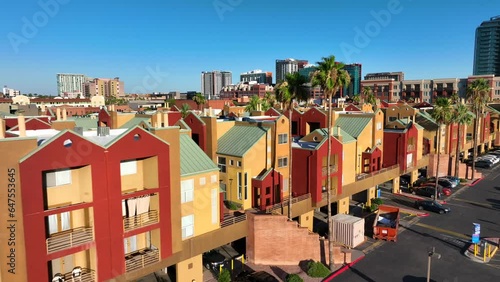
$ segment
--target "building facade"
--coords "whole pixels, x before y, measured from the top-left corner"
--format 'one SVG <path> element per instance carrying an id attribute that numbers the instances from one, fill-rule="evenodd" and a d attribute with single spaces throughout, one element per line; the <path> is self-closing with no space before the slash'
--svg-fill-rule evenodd
<path id="1" fill-rule="evenodd" d="M 261 70 L 254 70 L 249 72 L 241 73 L 240 76 L 240 82 L 246 82 L 255 81 L 258 83 L 266 84 L 271 85 L 272 83 L 272 72 L 264 72 Z"/>
<path id="2" fill-rule="evenodd" d="M 206 99 L 210 100 L 218 97 L 221 90 L 224 86 L 232 84 L 232 73 L 227 71 L 213 71 L 211 72 L 202 72 L 201 77 L 201 92 L 205 97 Z"/>
<path id="3" fill-rule="evenodd" d="M 86 76 L 82 74 L 57 74 L 57 90 L 58 96 L 72 98 L 76 98 L 75 96 L 83 95 L 84 91 L 84 84 L 87 80 Z"/>
<path id="4" fill-rule="evenodd" d="M 488 75 L 492 74 L 496 75 L 500 75 L 500 16 L 491 17 L 489 21 L 485 21 L 476 29 L 475 40 L 473 75 Z"/>
<path id="5" fill-rule="evenodd" d="M 276 83 L 279 83 L 285 80 L 287 74 L 289 74 L 297 72 L 301 69 L 302 69 L 308 64 L 308 60 L 297 60 L 290 58 L 282 60 L 276 60 Z"/>
<path id="6" fill-rule="evenodd" d="M 392 79 L 395 81 L 400 81 L 404 80 L 404 72 L 383 72 L 379 73 L 369 73 L 365 75 L 364 80 L 387 80 Z"/>
<path id="7" fill-rule="evenodd" d="M 347 64 L 344 66 L 344 70 L 346 70 L 349 74 L 351 79 L 350 84 L 343 87 L 343 96 L 347 96 L 352 97 L 361 93 L 361 89 L 362 69 L 362 65 L 358 63 L 354 63 L 356 64 Z"/>
<path id="8" fill-rule="evenodd" d="M 6 86 L 4 86 L 2 92 L 5 98 L 12 98 L 21 95 L 21 92 L 18 90 L 13 89 Z"/>
<path id="9" fill-rule="evenodd" d="M 124 81 L 120 81 L 118 77 L 112 79 L 104 78 L 96 78 L 90 81 L 84 82 L 84 92 L 86 97 L 101 96 L 108 98 L 112 97 L 117 98 L 126 96 L 125 95 Z"/>

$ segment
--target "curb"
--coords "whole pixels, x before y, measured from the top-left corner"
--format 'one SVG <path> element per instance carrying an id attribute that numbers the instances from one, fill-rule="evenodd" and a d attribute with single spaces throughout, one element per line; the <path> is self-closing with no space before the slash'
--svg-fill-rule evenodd
<path id="1" fill-rule="evenodd" d="M 473 183 L 467 184 L 467 186 L 472 187 L 474 186 L 484 178 L 479 178 L 475 180 L 472 182 Z"/>
<path id="2" fill-rule="evenodd" d="M 410 195 L 399 193 L 396 194 L 400 196 L 401 196 L 414 200 L 427 200 L 429 199 L 430 201 L 430 198 L 421 198 L 413 196 L 413 194 L 408 194 Z M 438 202 L 442 204 L 446 204 L 446 200 L 438 200 L 440 199 L 436 200 Z"/>
<path id="3" fill-rule="evenodd" d="M 358 258 L 350 263 L 343 265 L 342 267 L 335 271 L 324 279 L 323 278 L 322 282 L 329 282 L 333 280 L 333 279 L 341 274 L 365 257 L 365 255 L 363 255 Z"/>

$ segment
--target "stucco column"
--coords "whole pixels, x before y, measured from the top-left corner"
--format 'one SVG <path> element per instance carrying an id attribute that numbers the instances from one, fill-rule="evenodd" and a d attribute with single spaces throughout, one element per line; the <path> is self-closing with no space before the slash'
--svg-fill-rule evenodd
<path id="1" fill-rule="evenodd" d="M 203 281 L 203 270 L 202 255 L 199 255 L 178 263 L 176 267 L 177 282 L 196 281 Z"/>
<path id="2" fill-rule="evenodd" d="M 482 143 L 479 145 L 478 155 L 480 155 L 485 151 L 485 147 L 484 145 L 486 144 Z"/>
<path id="3" fill-rule="evenodd" d="M 337 202 L 337 213 L 340 214 L 348 214 L 349 212 L 349 206 L 350 198 L 348 197 L 341 199 Z"/>
<path id="4" fill-rule="evenodd" d="M 310 231 L 312 232 L 313 230 L 313 225 L 314 211 L 310 211 L 306 213 L 299 216 L 299 223 L 300 227 L 305 227 Z"/>
<path id="5" fill-rule="evenodd" d="M 413 185 L 413 184 L 418 178 L 418 170 L 415 170 L 411 172 L 410 175 L 410 184 L 408 185 Z M 434 166 L 435 166 L 435 164 L 431 164 Z"/>
<path id="6" fill-rule="evenodd" d="M 400 178 L 399 176 L 395 178 L 392 181 L 392 193 L 396 193 L 395 194 L 400 192 Z"/>
<path id="7" fill-rule="evenodd" d="M 376 187 L 371 187 L 366 190 L 367 198 L 367 205 L 370 206 L 371 204 L 371 200 L 375 198 L 376 196 Z"/>

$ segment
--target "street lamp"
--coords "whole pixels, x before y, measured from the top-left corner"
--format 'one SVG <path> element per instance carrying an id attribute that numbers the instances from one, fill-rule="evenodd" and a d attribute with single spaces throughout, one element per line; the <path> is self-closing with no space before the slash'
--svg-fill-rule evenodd
<path id="1" fill-rule="evenodd" d="M 432 257 L 439 259 L 441 258 L 441 254 L 435 252 L 435 247 L 432 247 L 432 251 L 431 249 L 428 253 L 428 261 L 427 278 L 427 282 L 430 282 L 430 276 L 431 262 L 431 258 L 434 258 Z"/>

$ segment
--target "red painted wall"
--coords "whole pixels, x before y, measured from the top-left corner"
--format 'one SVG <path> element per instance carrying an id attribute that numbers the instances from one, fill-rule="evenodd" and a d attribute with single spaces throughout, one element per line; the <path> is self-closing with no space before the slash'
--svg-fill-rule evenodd
<path id="1" fill-rule="evenodd" d="M 279 198 L 283 200 L 283 176 L 279 173 L 273 169 L 262 181 L 256 179 L 252 179 L 252 196 L 255 200 L 257 196 L 255 193 L 254 188 L 260 189 L 260 209 L 263 210 L 269 205 L 266 205 L 266 200 L 270 200 L 270 206 L 279 203 L 274 200 L 276 199 L 275 186 L 279 184 L 280 190 L 279 188 L 280 193 Z M 270 187 L 270 191 L 269 195 L 266 195 L 266 187 Z"/>
<path id="2" fill-rule="evenodd" d="M 168 126 L 173 126 L 182 118 L 182 114 L 179 112 L 175 111 L 172 111 L 168 112 Z"/>
<path id="3" fill-rule="evenodd" d="M 417 144 L 417 140 L 418 132 L 417 128 L 412 124 L 410 128 L 405 132 L 402 129 L 401 132 L 392 132 L 384 131 L 384 144 L 393 144 L 396 146 L 384 146 L 383 155 L 383 160 L 384 162 L 383 167 L 388 167 L 399 163 L 401 170 L 407 170 L 406 155 L 409 153 L 413 153 L 413 165 L 416 165 L 417 160 L 416 155 L 417 149 L 420 144 Z M 408 152 L 407 147 L 409 138 L 414 138 L 414 150 Z"/>
<path id="4" fill-rule="evenodd" d="M 448 151 L 450 154 L 454 154 L 456 152 L 456 148 L 458 141 L 458 124 L 453 124 L 449 126 L 449 133 L 450 139 L 449 137 Z"/>
<path id="5" fill-rule="evenodd" d="M 105 109 L 101 109 L 99 112 L 98 117 L 98 124 L 102 124 L 100 123 L 106 124 L 106 126 L 110 128 L 114 128 L 113 126 L 113 122 L 111 117 Z"/>
<path id="6" fill-rule="evenodd" d="M 306 132 L 307 128 L 307 123 L 310 122 L 319 122 L 320 124 L 320 128 L 327 128 L 327 115 L 317 108 L 311 108 L 311 109 L 305 112 L 302 116 L 300 130 L 301 128 L 300 134 L 301 136 L 305 136 L 311 132 Z"/>
<path id="7" fill-rule="evenodd" d="M 301 134 L 301 126 L 302 114 L 297 111 L 298 110 L 293 110 L 292 113 L 292 122 L 295 122 L 297 125 L 297 129 L 296 134 L 293 134 L 293 136 L 300 136 Z M 288 110 L 283 113 L 286 116 L 287 120 L 290 116 L 290 114 Z"/>
<path id="8" fill-rule="evenodd" d="M 194 113 L 189 113 L 187 117 L 185 118 L 184 119 L 185 123 L 191 128 L 192 132 L 192 134 L 198 134 L 199 137 L 198 144 L 201 149 L 206 152 L 206 140 L 207 138 L 206 127 L 205 123 L 198 118 L 196 117 Z"/>
<path id="9" fill-rule="evenodd" d="M 485 117 L 482 120 L 482 124 L 481 141 L 479 142 L 483 143 L 489 138 L 490 130 L 489 132 L 490 122 L 491 118 L 489 113 L 487 113 Z"/>
<path id="10" fill-rule="evenodd" d="M 49 273 L 48 267 L 46 262 L 55 258 L 71 254 L 95 245 L 98 274 L 97 281 L 104 281 L 125 273 L 125 266 L 123 242 L 124 236 L 123 232 L 121 180 L 120 171 L 120 161 L 154 156 L 158 158 L 159 174 L 159 188 L 150 192 L 158 192 L 160 204 L 160 224 L 142 228 L 141 232 L 148 231 L 159 226 L 161 235 L 161 258 L 165 259 L 172 254 L 171 208 L 170 195 L 170 176 L 169 145 L 163 142 L 141 129 L 136 128 L 118 140 L 110 147 L 105 149 L 71 132 L 66 132 L 58 138 L 49 143 L 20 164 L 21 183 L 24 195 L 30 195 L 22 198 L 25 233 L 25 237 L 30 239 L 25 241 L 28 276 L 28 281 L 39 281 L 41 277 L 48 277 Z M 43 171 L 65 168 L 77 167 L 91 165 L 93 199 L 92 203 L 79 204 L 54 210 L 45 211 L 43 187 Z M 46 242 L 45 216 L 65 211 L 80 209 L 84 207 L 92 207 L 94 214 L 94 230 L 95 238 L 94 242 L 83 247 L 72 248 L 47 256 Z M 71 147 L 64 147 L 63 142 L 69 138 L 72 142 Z M 139 134 L 142 138 L 138 141 L 134 141 L 134 134 Z M 138 192 L 127 195 L 131 197 L 145 192 Z"/>

